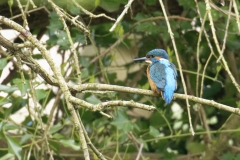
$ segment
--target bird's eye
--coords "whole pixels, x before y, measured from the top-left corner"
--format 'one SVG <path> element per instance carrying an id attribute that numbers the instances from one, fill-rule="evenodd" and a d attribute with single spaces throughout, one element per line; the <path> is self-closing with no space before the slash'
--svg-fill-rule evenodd
<path id="1" fill-rule="evenodd" d="M 155 56 L 151 55 L 149 56 L 146 57 L 148 58 L 153 58 Z"/>

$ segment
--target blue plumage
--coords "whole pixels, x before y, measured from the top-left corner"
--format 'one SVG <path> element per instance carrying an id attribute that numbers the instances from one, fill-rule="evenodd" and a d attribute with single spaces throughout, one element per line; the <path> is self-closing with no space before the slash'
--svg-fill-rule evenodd
<path id="1" fill-rule="evenodd" d="M 165 50 L 161 49 L 155 49 L 147 53 L 146 57 L 142 58 L 134 59 L 137 60 L 145 60 L 145 61 L 150 63 L 147 70 L 148 79 L 152 90 L 157 93 L 161 93 L 166 103 L 170 103 L 173 97 L 175 91 L 177 87 L 176 79 L 177 77 L 177 71 L 175 65 L 168 60 L 168 55 Z"/>

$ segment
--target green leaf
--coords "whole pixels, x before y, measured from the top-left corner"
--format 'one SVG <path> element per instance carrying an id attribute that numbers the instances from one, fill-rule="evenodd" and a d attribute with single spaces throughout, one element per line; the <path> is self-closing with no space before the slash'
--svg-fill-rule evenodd
<path id="1" fill-rule="evenodd" d="M 22 145 L 22 144 L 26 143 L 29 139 L 33 137 L 33 135 L 31 134 L 24 134 L 21 138 L 19 143 Z"/>
<path id="2" fill-rule="evenodd" d="M 104 56 L 102 60 L 104 65 L 105 66 L 109 66 L 111 64 L 113 57 L 114 56 L 109 55 L 111 56 Z"/>
<path id="3" fill-rule="evenodd" d="M 240 153 L 239 153 L 235 156 L 234 160 L 239 160 L 240 158 Z"/>
<path id="4" fill-rule="evenodd" d="M 52 141 L 54 140 L 49 140 L 49 144 L 50 148 L 56 152 L 58 154 L 59 154 L 60 148 L 61 145 L 60 145 L 59 141 L 54 141 L 56 140 Z"/>
<path id="5" fill-rule="evenodd" d="M 201 17 L 203 18 L 206 12 L 206 6 L 204 2 L 198 2 L 198 6 L 200 11 Z"/>
<path id="6" fill-rule="evenodd" d="M 68 49 L 70 45 L 70 43 L 67 37 L 67 33 L 64 31 L 59 31 L 56 33 L 57 39 L 58 37 L 57 44 L 58 45 L 62 48 L 60 49 Z"/>
<path id="7" fill-rule="evenodd" d="M 41 89 L 37 89 L 36 91 L 35 89 L 36 97 L 38 101 L 45 98 L 46 96 L 47 95 L 45 90 Z"/>
<path id="8" fill-rule="evenodd" d="M 22 149 L 19 143 L 15 138 L 5 135 L 6 141 L 7 139 L 8 147 L 8 151 L 13 154 L 16 155 L 19 160 L 22 159 L 21 153 L 22 155 Z"/>
<path id="9" fill-rule="evenodd" d="M 150 17 L 150 15 L 141 13 L 138 13 L 134 18 L 134 20 L 139 21 Z"/>
<path id="10" fill-rule="evenodd" d="M 16 125 L 12 123 L 6 123 L 4 126 L 4 131 L 13 130 L 18 129 L 20 128 Z"/>
<path id="11" fill-rule="evenodd" d="M 92 74 L 89 78 L 89 83 L 94 83 L 95 81 L 95 76 L 93 75 Z"/>
<path id="12" fill-rule="evenodd" d="M 54 34 L 57 30 L 59 30 L 63 28 L 63 25 L 59 19 L 59 16 L 55 13 L 57 12 L 53 12 L 49 15 L 50 19 L 50 24 L 46 27 L 50 30 L 50 34 Z"/>
<path id="13" fill-rule="evenodd" d="M 138 88 L 144 89 L 148 90 L 150 86 L 150 84 L 148 82 L 146 83 L 145 84 L 141 86 L 139 84 Z"/>
<path id="14" fill-rule="evenodd" d="M 66 147 L 70 147 L 75 150 L 80 150 L 80 146 L 78 144 L 74 143 L 76 142 L 72 139 L 63 140 L 65 139 L 61 140 L 60 139 L 60 143 L 64 145 Z"/>
<path id="15" fill-rule="evenodd" d="M 8 97 L 1 97 L 0 95 L 0 106 L 2 106 L 6 104 L 10 103 L 12 102 L 8 99 L 6 98 Z"/>
<path id="16" fill-rule="evenodd" d="M 125 132 L 132 131 L 134 128 L 134 124 L 129 120 L 124 111 L 119 110 L 117 115 L 114 119 L 110 124 L 114 125 L 115 126 L 119 129 L 123 130 Z"/>
<path id="17" fill-rule="evenodd" d="M 148 5 L 155 5 L 156 4 L 156 0 L 144 0 L 144 3 Z"/>
<path id="18" fill-rule="evenodd" d="M 60 130 L 60 128 L 61 130 L 63 126 L 59 123 L 55 125 L 50 128 L 49 133 L 52 134 Z"/>
<path id="19" fill-rule="evenodd" d="M 1 85 L 0 83 L 0 91 L 6 92 L 7 93 L 11 93 L 19 89 L 15 86 L 11 86 Z"/>
<path id="20" fill-rule="evenodd" d="M 114 31 L 119 39 L 120 38 L 123 36 L 124 32 L 124 30 L 121 24 L 119 23 L 116 27 Z"/>
<path id="21" fill-rule="evenodd" d="M 11 15 L 12 16 L 13 16 L 12 11 L 13 0 L 9 0 L 7 1 L 8 3 Z"/>
<path id="22" fill-rule="evenodd" d="M 95 0 L 95 7 L 96 7 L 100 4 L 100 0 Z"/>
<path id="23" fill-rule="evenodd" d="M 90 64 L 88 59 L 86 57 L 82 56 L 79 58 L 79 60 L 81 65 L 86 68 L 89 67 Z"/>
<path id="24" fill-rule="evenodd" d="M 226 153 L 222 156 L 221 160 L 233 160 L 235 155 L 235 154 L 228 152 Z"/>
<path id="25" fill-rule="evenodd" d="M 7 64 L 7 59 L 5 58 L 1 58 L 0 61 L 0 70 L 3 70 L 4 68 Z"/>
<path id="26" fill-rule="evenodd" d="M 74 5 L 71 5 L 71 7 L 70 5 L 68 9 L 71 14 L 76 15 L 80 14 L 80 11 L 78 7 Z"/>
<path id="27" fill-rule="evenodd" d="M 167 30 L 166 25 L 158 26 L 160 25 L 153 24 L 150 22 L 144 22 L 146 23 L 141 23 L 143 24 L 139 25 L 135 28 L 137 32 L 146 32 L 146 31 L 152 34 L 158 34 L 156 33 L 166 32 Z"/>
<path id="28" fill-rule="evenodd" d="M 26 105 L 27 101 L 26 99 L 22 99 L 22 97 L 11 97 L 12 105 L 10 108 L 8 108 L 10 111 L 10 113 L 14 113 L 24 106 Z"/>
<path id="29" fill-rule="evenodd" d="M 187 21 L 183 21 L 182 23 L 181 21 L 180 27 L 181 25 L 181 29 L 185 30 L 189 30 L 193 28 L 192 27 L 191 23 L 190 23 Z"/>
<path id="30" fill-rule="evenodd" d="M 189 153 L 195 154 L 196 153 L 200 153 L 204 151 L 205 149 L 205 145 L 197 142 L 188 142 L 186 148 L 191 152 Z"/>
<path id="31" fill-rule="evenodd" d="M 66 138 L 64 135 L 57 133 L 53 135 L 53 138 L 58 139 L 62 139 Z"/>
<path id="32" fill-rule="evenodd" d="M 145 140 L 141 139 L 143 138 L 138 138 L 138 141 L 143 144 L 143 148 L 147 150 L 149 150 L 148 145 Z"/>
<path id="33" fill-rule="evenodd" d="M 83 79 L 87 79 L 89 76 L 89 70 L 86 68 L 85 68 L 81 70 L 81 78 Z"/>
<path id="34" fill-rule="evenodd" d="M 13 79 L 13 82 L 16 86 L 17 84 L 18 89 L 21 91 L 21 95 L 24 96 L 25 96 L 25 95 L 27 91 L 28 88 L 29 90 L 29 82 L 27 79 L 25 85 L 22 80 L 18 78 L 15 79 Z"/>
<path id="35" fill-rule="evenodd" d="M 101 7 L 105 10 L 109 12 L 112 12 L 118 10 L 118 9 L 121 3 L 122 4 L 126 4 L 127 2 L 127 0 L 104 0 L 100 1 L 100 7 Z"/>
<path id="36" fill-rule="evenodd" d="M 222 67 L 221 65 L 217 65 L 217 73 L 219 73 L 221 71 Z"/>
<path id="37" fill-rule="evenodd" d="M 86 98 L 87 103 L 88 102 L 92 104 L 97 104 L 101 102 L 95 95 L 92 95 Z"/>
<path id="38" fill-rule="evenodd" d="M 0 123 L 0 138 L 4 138 L 4 129 L 5 123 L 6 122 L 2 121 Z"/>
<path id="39" fill-rule="evenodd" d="M 195 8 L 195 4 L 194 1 L 184 0 L 178 0 L 179 5 L 183 6 L 185 10 L 193 8 Z"/>
<path id="40" fill-rule="evenodd" d="M 158 137 L 160 134 L 158 130 L 152 126 L 150 126 L 149 129 L 149 134 L 154 137 Z"/>

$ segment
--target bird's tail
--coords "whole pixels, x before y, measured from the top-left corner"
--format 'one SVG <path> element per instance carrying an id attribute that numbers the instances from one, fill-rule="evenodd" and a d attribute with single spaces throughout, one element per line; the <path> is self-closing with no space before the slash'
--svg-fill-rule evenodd
<path id="1" fill-rule="evenodd" d="M 174 90 L 170 89 L 168 89 L 164 88 L 166 89 L 162 92 L 162 95 L 166 103 L 169 104 L 173 98 L 174 92 Z"/>

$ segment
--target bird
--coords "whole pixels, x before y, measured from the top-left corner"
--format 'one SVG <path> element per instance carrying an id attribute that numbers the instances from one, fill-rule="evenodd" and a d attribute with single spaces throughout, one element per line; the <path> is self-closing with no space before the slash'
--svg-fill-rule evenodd
<path id="1" fill-rule="evenodd" d="M 176 67 L 174 64 L 169 61 L 169 57 L 167 53 L 164 49 L 153 49 L 147 53 L 146 57 L 138 58 L 134 59 L 134 61 L 144 61 L 150 64 L 147 68 L 147 75 L 149 83 L 151 88 L 155 93 L 160 94 L 167 104 L 168 104 L 172 101 L 174 93 L 177 87 L 177 72 Z"/>

